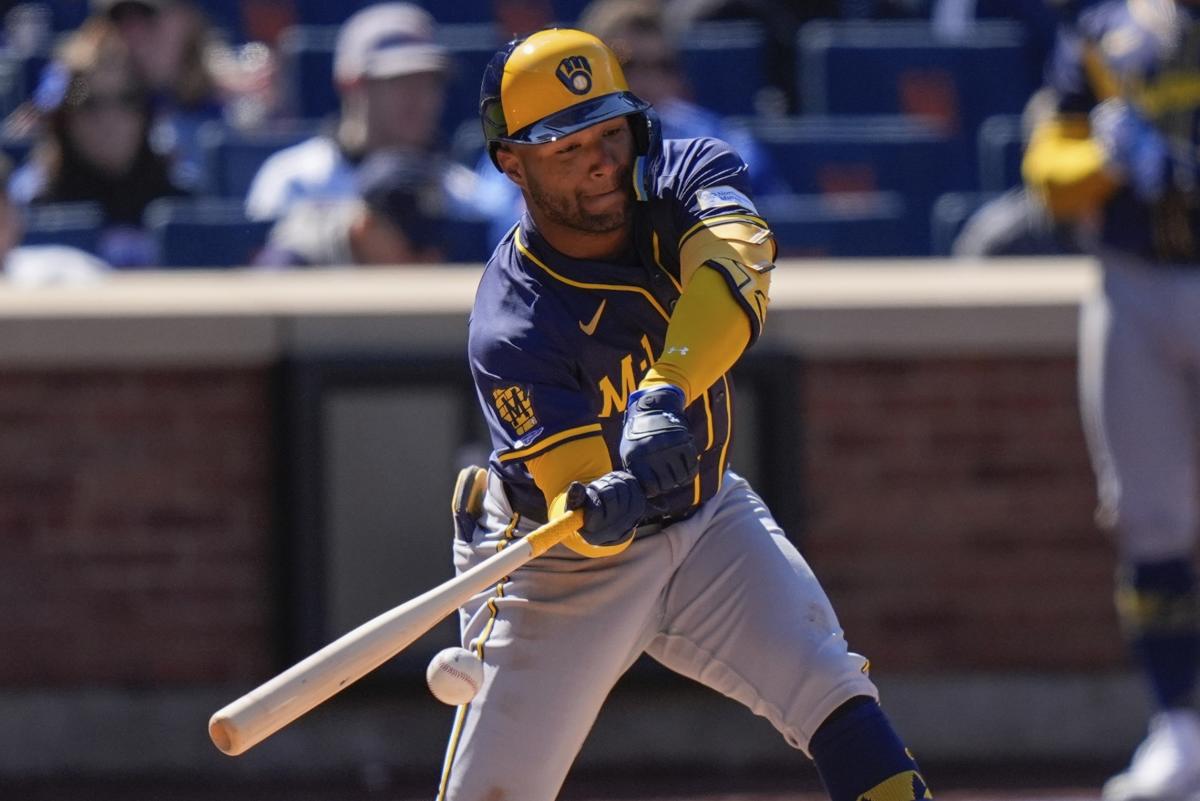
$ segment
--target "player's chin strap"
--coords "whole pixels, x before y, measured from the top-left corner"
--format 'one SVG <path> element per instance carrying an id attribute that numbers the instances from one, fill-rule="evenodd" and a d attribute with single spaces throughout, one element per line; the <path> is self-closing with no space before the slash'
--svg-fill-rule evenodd
<path id="1" fill-rule="evenodd" d="M 644 128 L 637 126 L 635 116 L 635 136 L 639 154 L 635 160 L 632 173 L 632 181 L 637 201 L 648 201 L 655 192 L 655 186 L 662 164 L 662 145 L 661 122 L 652 108 L 647 108 L 640 115 L 644 121 Z"/>

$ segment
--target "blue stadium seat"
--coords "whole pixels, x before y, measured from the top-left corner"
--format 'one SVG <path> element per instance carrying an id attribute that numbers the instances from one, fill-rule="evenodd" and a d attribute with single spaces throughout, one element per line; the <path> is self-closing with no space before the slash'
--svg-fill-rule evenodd
<path id="1" fill-rule="evenodd" d="M 241 200 L 212 198 L 180 199 L 164 199 L 153 202 L 147 209 L 144 217 L 146 226 L 156 237 L 163 268 L 219 267 L 236 267 L 251 264 L 265 242 L 271 226 L 270 222 L 249 221 L 245 218 Z"/>
<path id="2" fill-rule="evenodd" d="M 75 247 L 92 253 L 96 253 L 103 219 L 103 212 L 99 204 L 90 202 L 35 204 L 24 210 L 24 235 L 21 241 L 22 245 L 63 245 Z"/>
<path id="3" fill-rule="evenodd" d="M 264 161 L 272 154 L 314 135 L 319 129 L 319 122 L 311 120 L 295 120 L 288 122 L 280 122 L 263 131 L 243 132 L 233 130 L 218 122 L 205 123 L 199 135 L 203 152 L 205 174 L 202 185 L 205 192 L 222 197 L 244 198 L 254 177 Z"/>
<path id="4" fill-rule="evenodd" d="M 839 195 L 822 195 L 802 194 L 764 198 L 756 205 L 775 233 L 781 258 L 820 257 L 888 257 L 918 255 L 920 241 L 911 237 L 911 228 L 907 223 L 904 197 L 896 192 L 873 192 Z"/>
<path id="5" fill-rule="evenodd" d="M 680 57 L 696 104 L 723 115 L 746 115 L 755 113 L 754 102 L 757 90 L 767 83 L 764 55 L 765 33 L 757 22 L 701 22 L 689 27 L 680 45 Z"/>
<path id="6" fill-rule="evenodd" d="M 1022 183 L 1021 162 L 1024 150 L 1020 115 L 994 115 L 984 120 L 980 127 L 978 137 L 979 187 L 985 191 L 999 192 Z"/>
<path id="7" fill-rule="evenodd" d="M 975 189 L 975 171 L 965 141 L 931 127 L 921 120 L 894 115 L 872 116 L 809 116 L 775 119 L 741 119 L 732 124 L 747 125 L 769 153 L 776 167 L 795 192 L 835 194 L 850 192 L 902 192 L 917 252 L 927 251 L 929 244 L 927 235 L 929 212 L 935 197 L 946 191 Z"/>
<path id="8" fill-rule="evenodd" d="M 999 196 L 999 192 L 952 192 L 941 195 L 935 202 L 931 212 L 930 221 L 932 248 L 932 255 L 945 257 L 951 254 L 953 244 L 968 219 L 982 206 L 989 201 Z"/>
<path id="9" fill-rule="evenodd" d="M 338 112 L 339 100 L 332 76 L 333 55 L 338 30 L 336 26 L 295 26 L 283 32 L 279 44 L 280 69 L 283 80 L 285 106 L 292 115 L 303 118 L 319 118 Z M 442 121 L 442 130 L 452 133 L 463 120 L 477 116 L 479 92 L 483 71 L 491 57 L 503 43 L 503 39 L 492 24 L 463 24 L 441 25 L 438 30 L 438 40 L 451 51 L 455 64 L 446 88 L 446 103 Z"/>
<path id="10" fill-rule="evenodd" d="M 973 143 L 982 120 L 996 113 L 1018 114 L 1039 82 L 1040 65 L 1025 40 L 1023 28 L 1017 23 L 994 21 L 977 23 L 968 41 L 947 42 L 936 37 L 927 23 L 902 22 L 820 21 L 803 26 L 798 37 L 798 83 L 806 112 L 830 114 L 907 114 L 935 118 L 949 133 L 961 133 Z"/>

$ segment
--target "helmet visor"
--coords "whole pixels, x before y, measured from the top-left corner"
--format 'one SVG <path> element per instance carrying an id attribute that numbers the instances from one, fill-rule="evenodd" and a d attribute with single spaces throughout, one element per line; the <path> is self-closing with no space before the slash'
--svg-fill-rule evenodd
<path id="1" fill-rule="evenodd" d="M 623 91 L 613 93 L 574 105 L 531 124 L 507 136 L 500 137 L 503 141 L 534 144 L 554 141 L 595 124 L 618 117 L 645 111 L 650 106 L 631 92 Z"/>

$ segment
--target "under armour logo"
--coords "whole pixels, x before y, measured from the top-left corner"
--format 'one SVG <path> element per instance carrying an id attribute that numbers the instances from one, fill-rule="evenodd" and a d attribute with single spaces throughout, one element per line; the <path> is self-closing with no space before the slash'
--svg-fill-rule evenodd
<path id="1" fill-rule="evenodd" d="M 564 58 L 557 67 L 556 76 L 569 91 L 577 95 L 585 95 L 592 89 L 592 69 L 586 57 L 577 55 Z"/>
<path id="2" fill-rule="evenodd" d="M 669 348 L 666 352 L 668 354 L 677 353 L 685 357 L 689 351 L 689 347 L 683 346 L 685 347 L 673 347 Z"/>

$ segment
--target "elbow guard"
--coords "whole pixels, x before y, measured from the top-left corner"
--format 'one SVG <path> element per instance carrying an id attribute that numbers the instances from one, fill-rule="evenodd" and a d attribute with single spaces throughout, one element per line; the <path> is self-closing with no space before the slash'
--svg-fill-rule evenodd
<path id="1" fill-rule="evenodd" d="M 751 216 L 726 221 L 716 218 L 711 223 L 698 226 L 683 237 L 680 246 L 680 259 L 683 282 L 686 288 L 700 266 L 708 266 L 722 276 L 735 299 L 746 313 L 751 328 L 750 345 L 757 339 L 765 322 L 769 299 L 770 273 L 774 268 L 776 247 L 773 235 L 764 222 Z"/>

